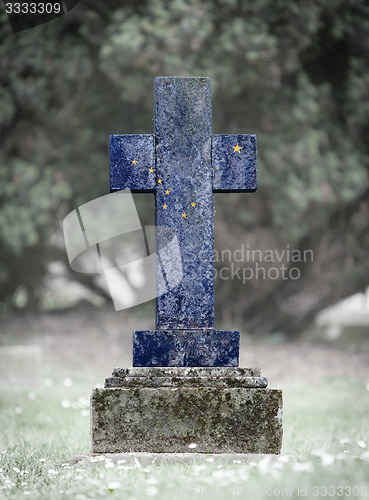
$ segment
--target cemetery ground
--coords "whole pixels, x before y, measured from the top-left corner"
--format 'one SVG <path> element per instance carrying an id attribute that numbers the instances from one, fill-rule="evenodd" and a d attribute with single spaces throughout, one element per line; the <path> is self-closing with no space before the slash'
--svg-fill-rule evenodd
<path id="1" fill-rule="evenodd" d="M 94 385 L 103 383 L 115 366 L 131 366 L 132 330 L 151 326 L 145 318 L 137 319 L 127 313 L 114 313 L 110 308 L 94 310 L 86 307 L 59 314 L 49 314 L 36 318 L 17 316 L 3 317 L 1 329 L 1 345 L 39 345 L 42 352 L 39 384 L 36 375 L 23 387 L 6 384 L 4 373 L 0 393 L 0 498 L 65 499 L 81 500 L 90 498 L 135 499 L 154 497 L 162 499 L 191 498 L 211 499 L 289 497 L 318 497 L 369 498 L 369 338 L 350 335 L 345 341 L 332 343 L 317 341 L 317 336 L 304 336 L 291 342 L 278 335 L 262 338 L 242 337 L 240 366 L 261 366 L 263 376 L 269 378 L 269 386 L 284 389 L 284 440 L 281 456 L 242 457 L 236 456 L 197 455 L 195 446 L 189 448 L 189 458 L 183 463 L 164 463 L 157 459 L 138 456 L 127 457 L 89 456 L 89 396 Z M 22 366 L 14 366 L 15 376 L 21 372 Z M 84 455 L 83 460 L 71 460 L 78 455 Z"/>

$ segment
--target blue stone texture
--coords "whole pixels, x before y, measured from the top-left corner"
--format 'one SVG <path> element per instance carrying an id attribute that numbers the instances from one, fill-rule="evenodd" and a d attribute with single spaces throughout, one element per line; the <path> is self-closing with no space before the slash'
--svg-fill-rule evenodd
<path id="1" fill-rule="evenodd" d="M 178 330 L 135 331 L 133 337 L 133 367 L 157 367 L 164 366 L 187 367 L 237 367 L 239 362 L 239 331 L 209 330 L 182 330 Z"/>
<path id="2" fill-rule="evenodd" d="M 213 180 L 213 192 L 254 192 L 257 188 L 257 174 L 256 147 L 256 136 L 252 134 L 230 134 L 226 135 L 213 135 L 212 148 Z M 240 150 L 234 150 L 238 144 Z"/>
<path id="3" fill-rule="evenodd" d="M 156 283 L 157 289 L 156 312 L 156 331 L 134 332 L 134 366 L 238 366 L 239 332 L 214 331 L 214 273 L 213 250 L 213 192 L 256 191 L 256 139 L 254 135 L 237 134 L 212 136 L 211 83 L 209 78 L 197 77 L 158 77 L 154 84 L 155 135 L 112 135 L 110 139 L 110 163 L 111 191 L 130 188 L 134 192 L 155 192 L 156 244 Z M 180 271 L 172 254 L 164 249 L 170 247 L 167 235 L 176 234 L 181 254 L 183 278 L 179 285 L 161 295 L 163 279 L 160 273 L 164 263 L 170 274 L 163 278 L 170 284 Z"/>
<path id="4" fill-rule="evenodd" d="M 214 328 L 214 278 L 213 255 L 213 207 L 211 153 L 212 120 L 211 109 L 211 84 L 209 78 L 192 78 L 160 77 L 155 80 L 154 90 L 155 106 L 156 183 L 156 227 L 166 226 L 175 230 L 178 238 L 182 261 L 183 279 L 177 287 L 162 295 L 157 297 L 156 318 L 157 329 Z"/>
<path id="5" fill-rule="evenodd" d="M 134 192 L 155 192 L 155 165 L 154 142 L 154 136 L 150 134 L 135 135 L 111 135 L 109 148 L 110 150 L 110 188 L 111 192 L 123 189 L 129 189 Z"/>

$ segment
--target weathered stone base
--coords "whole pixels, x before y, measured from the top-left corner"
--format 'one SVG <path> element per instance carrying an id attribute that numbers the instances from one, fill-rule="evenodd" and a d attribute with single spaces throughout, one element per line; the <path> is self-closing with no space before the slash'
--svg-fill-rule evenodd
<path id="1" fill-rule="evenodd" d="M 261 453 L 276 454 L 280 453 L 282 442 L 282 391 L 278 390 L 266 389 L 266 378 L 260 377 L 257 369 L 231 368 L 202 368 L 146 368 L 147 372 L 132 369 L 116 369 L 112 378 L 107 379 L 105 388 L 94 390 L 91 397 L 91 420 L 92 452 L 97 453 L 136 452 L 167 453 L 187 453 L 192 450 L 198 453 Z M 162 379 L 163 385 L 159 384 L 157 379 Z M 196 443 L 196 447 L 188 447 Z"/>

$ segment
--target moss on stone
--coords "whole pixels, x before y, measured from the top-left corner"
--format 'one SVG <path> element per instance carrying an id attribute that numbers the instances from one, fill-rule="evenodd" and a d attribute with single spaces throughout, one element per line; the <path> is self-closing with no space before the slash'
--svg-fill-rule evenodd
<path id="1" fill-rule="evenodd" d="M 282 442 L 282 425 L 278 415 L 282 407 L 282 391 L 266 389 L 223 388 L 194 388 L 182 387 L 178 388 L 95 389 L 91 400 L 92 422 L 92 446 L 94 452 L 126 452 L 131 451 L 164 452 L 188 452 L 188 446 L 192 441 L 197 444 L 196 451 L 204 453 L 208 452 L 219 453 L 235 452 L 242 453 L 279 453 Z"/>

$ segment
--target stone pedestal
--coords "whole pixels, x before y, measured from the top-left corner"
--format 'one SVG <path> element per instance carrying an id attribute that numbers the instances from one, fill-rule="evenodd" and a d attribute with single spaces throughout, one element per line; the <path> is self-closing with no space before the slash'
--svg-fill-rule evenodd
<path id="1" fill-rule="evenodd" d="M 172 367 L 239 367 L 239 331 L 216 330 L 212 328 L 203 328 L 201 329 L 193 329 L 153 330 L 135 331 L 133 335 L 133 367 L 161 367 L 165 366 Z"/>
<path id="2" fill-rule="evenodd" d="M 267 380 L 260 376 L 260 369 L 229 367 L 210 368 L 202 367 L 137 367 L 125 369 L 116 368 L 111 378 L 107 378 L 103 389 L 94 389 L 91 398 L 91 417 L 92 451 L 96 453 L 138 452 L 187 453 L 192 450 L 199 453 L 280 453 L 282 442 L 282 390 L 267 389 Z M 196 447 L 188 447 L 196 443 Z"/>

